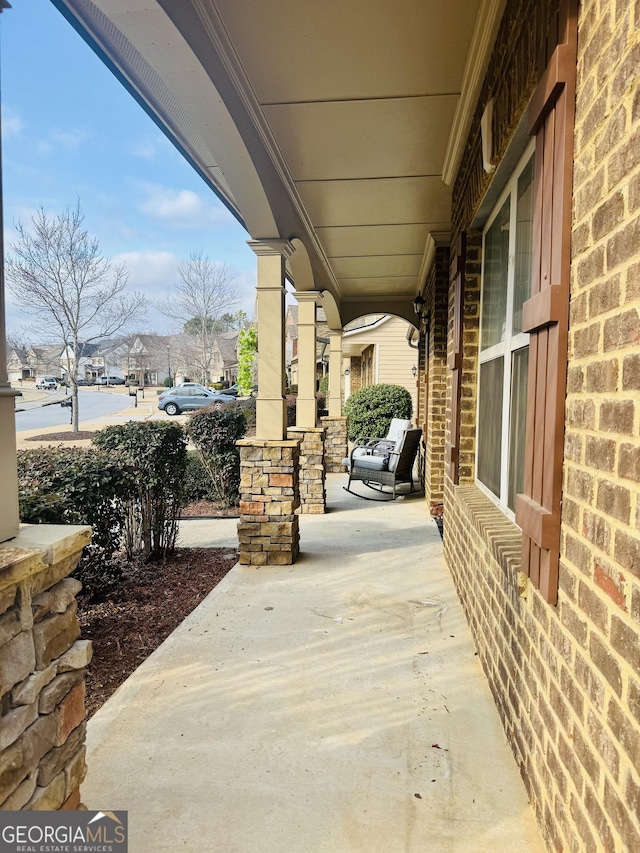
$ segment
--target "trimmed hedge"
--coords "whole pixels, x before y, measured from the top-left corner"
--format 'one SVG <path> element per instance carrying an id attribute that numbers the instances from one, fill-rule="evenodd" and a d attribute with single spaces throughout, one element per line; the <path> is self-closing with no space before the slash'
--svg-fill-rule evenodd
<path id="1" fill-rule="evenodd" d="M 247 421 L 244 408 L 239 403 L 232 403 L 220 408 L 211 407 L 194 412 L 187 421 L 187 431 L 199 453 L 202 464 L 209 474 L 213 499 L 220 502 L 224 506 L 236 506 L 239 500 L 240 472 L 240 456 L 235 442 L 246 435 Z"/>
<path id="2" fill-rule="evenodd" d="M 367 437 L 382 437 L 386 435 L 391 421 L 394 417 L 407 419 L 411 418 L 413 410 L 411 396 L 408 390 L 401 386 L 389 384 L 379 384 L 361 388 L 353 393 L 347 400 L 344 407 L 344 412 L 348 419 L 348 438 L 353 441 Z"/>
<path id="3" fill-rule="evenodd" d="M 87 593 L 96 598 L 107 594 L 121 577 L 121 565 L 114 559 L 121 547 L 125 507 L 130 491 L 135 487 L 135 469 L 120 455 L 87 448 L 59 447 L 55 448 L 42 448 L 18 452 L 19 502 L 21 520 L 26 523 L 67 524 L 87 524 L 93 527 L 92 539 L 73 574 L 83 585 Z"/>

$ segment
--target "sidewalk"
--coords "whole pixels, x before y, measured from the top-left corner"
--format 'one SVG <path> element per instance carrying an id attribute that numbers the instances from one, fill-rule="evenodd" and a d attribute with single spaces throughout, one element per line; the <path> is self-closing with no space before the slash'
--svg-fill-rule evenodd
<path id="1" fill-rule="evenodd" d="M 302 558 L 293 566 L 266 568 L 235 567 L 199 607 L 128 680 L 91 720 L 88 727 L 88 775 L 81 792 L 88 808 L 128 809 L 132 853 L 215 851 L 219 853 L 465 853 L 508 853 L 545 850 L 507 744 L 450 578 L 443 564 L 440 538 L 419 497 L 381 505 L 359 500 L 343 492 L 344 476 L 329 475 L 330 513 L 301 518 Z M 182 541 L 200 545 L 207 538 L 203 521 L 181 524 Z M 212 520 L 210 541 L 228 543 L 230 520 Z"/>

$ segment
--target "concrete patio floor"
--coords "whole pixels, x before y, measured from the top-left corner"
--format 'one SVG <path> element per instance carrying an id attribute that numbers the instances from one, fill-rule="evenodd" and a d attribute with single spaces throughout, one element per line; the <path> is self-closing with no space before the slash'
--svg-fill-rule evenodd
<path id="1" fill-rule="evenodd" d="M 541 851 L 545 849 L 504 736 L 449 575 L 443 563 L 440 536 L 420 497 L 379 504 L 359 500 L 342 491 L 343 475 L 328 476 L 329 514 L 301 517 L 301 558 L 294 566 L 267 568 L 235 567 L 198 608 L 130 678 L 90 721 L 88 729 L 88 775 L 81 792 L 89 809 L 128 809 L 131 853 L 215 851 L 219 853 L 346 853 Z M 183 523 L 182 544 L 228 545 L 234 520 Z"/>

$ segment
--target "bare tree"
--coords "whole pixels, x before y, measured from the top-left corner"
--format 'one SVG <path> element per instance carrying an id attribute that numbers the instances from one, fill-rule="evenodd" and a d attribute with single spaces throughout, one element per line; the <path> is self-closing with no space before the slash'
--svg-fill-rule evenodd
<path id="1" fill-rule="evenodd" d="M 235 274 L 226 264 L 213 261 L 201 251 L 191 253 L 188 263 L 179 267 L 180 282 L 171 298 L 163 300 L 158 306 L 162 313 L 171 318 L 180 322 L 183 330 L 194 338 L 195 365 L 200 372 L 203 383 L 209 384 L 213 341 L 215 336 L 215 321 L 230 308 L 236 305 L 239 299 L 235 284 Z"/>
<path id="2" fill-rule="evenodd" d="M 18 237 L 10 247 L 11 253 L 6 262 L 6 275 L 9 287 L 21 310 L 33 317 L 33 327 L 49 339 L 53 338 L 63 344 L 72 397 L 72 430 L 78 432 L 78 400 L 77 369 L 83 345 L 120 332 L 133 320 L 138 321 L 146 308 L 146 299 L 139 293 L 126 294 L 128 274 L 124 265 L 115 266 L 100 254 L 98 241 L 83 228 L 84 218 L 79 201 L 73 209 L 67 208 L 58 216 L 50 217 L 41 206 L 32 219 L 32 227 L 28 230 L 21 222 L 16 225 Z"/>

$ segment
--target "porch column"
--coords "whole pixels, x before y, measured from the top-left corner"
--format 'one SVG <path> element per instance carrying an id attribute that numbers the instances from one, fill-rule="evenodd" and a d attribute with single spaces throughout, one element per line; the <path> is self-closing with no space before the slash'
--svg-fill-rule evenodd
<path id="1" fill-rule="evenodd" d="M 342 416 L 342 332 L 329 331 L 329 378 L 328 417 L 322 418 L 322 423 L 327 431 L 325 446 L 325 466 L 327 473 L 339 473 L 347 471 L 341 460 L 347 456 L 347 419 Z"/>
<path id="2" fill-rule="evenodd" d="M 329 417 L 342 417 L 342 332 L 329 331 L 329 394 L 327 404 Z"/>
<path id="3" fill-rule="evenodd" d="M 316 385 L 316 306 L 321 298 L 319 293 L 315 291 L 295 293 L 299 305 L 298 314 L 298 392 L 296 410 L 296 426 L 315 428 L 317 420 L 317 402 L 315 397 Z"/>
<path id="4" fill-rule="evenodd" d="M 286 240 L 249 241 L 258 258 L 257 304 L 258 322 L 258 387 L 256 437 L 237 442 L 240 452 L 241 466 L 239 540 L 239 560 L 242 565 L 287 565 L 295 562 L 299 552 L 299 519 L 296 513 L 300 502 L 299 475 L 300 438 L 287 440 L 286 410 L 284 397 L 285 375 L 284 282 L 285 262 L 294 249 Z"/>
<path id="5" fill-rule="evenodd" d="M 258 395 L 256 409 L 256 438 L 282 441 L 286 436 L 286 409 L 284 397 L 285 379 L 285 337 L 284 320 L 285 284 L 285 261 L 293 252 L 293 246 L 286 240 L 247 241 L 257 256 L 257 282 L 258 348 Z"/>
<path id="6" fill-rule="evenodd" d="M 3 209 L 2 198 L 1 152 L 0 153 L 0 471 L 2 471 L 2 489 L 0 489 L 0 543 L 16 536 L 19 530 L 18 489 L 16 451 L 15 410 L 15 399 L 18 393 L 12 389 L 7 376 L 7 359 L 5 311 L 4 250 L 2 210 Z"/>

